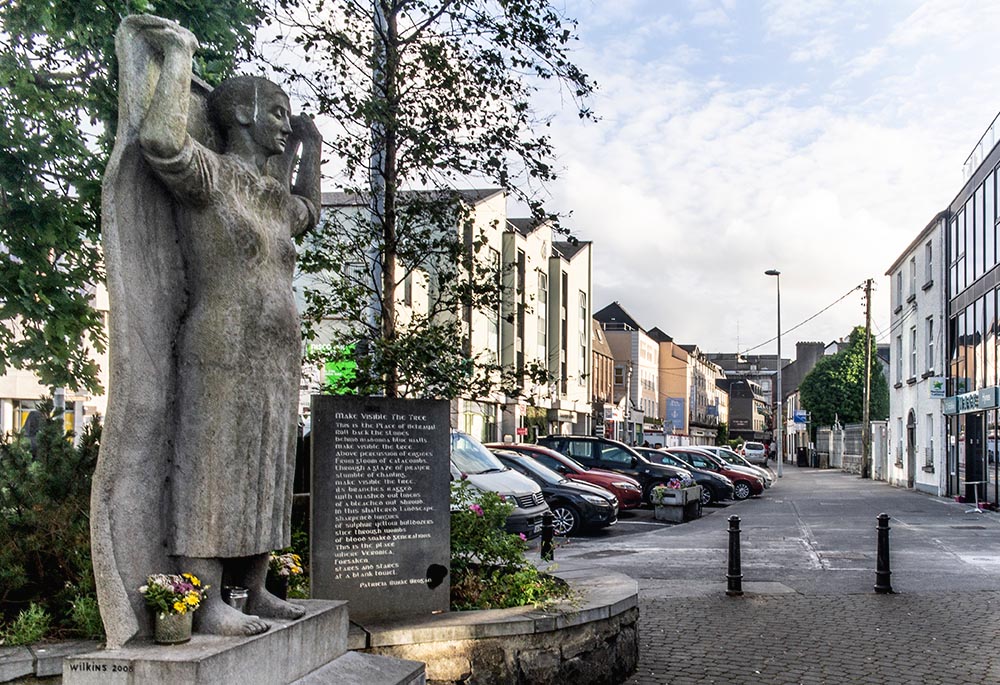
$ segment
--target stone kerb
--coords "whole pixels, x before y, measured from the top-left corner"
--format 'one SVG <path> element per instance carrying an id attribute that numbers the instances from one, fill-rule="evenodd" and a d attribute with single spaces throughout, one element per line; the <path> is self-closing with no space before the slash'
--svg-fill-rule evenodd
<path id="1" fill-rule="evenodd" d="M 620 682 L 635 670 L 638 659 L 638 622 L 637 583 L 628 576 L 594 569 L 581 569 L 553 573 L 568 582 L 576 597 L 543 610 L 526 607 L 498 610 L 455 612 L 404 620 L 355 624 L 347 647 L 366 653 L 420 661 L 426 664 L 427 682 L 442 685 L 475 682 L 515 683 L 522 685 L 572 682 L 576 684 Z"/>

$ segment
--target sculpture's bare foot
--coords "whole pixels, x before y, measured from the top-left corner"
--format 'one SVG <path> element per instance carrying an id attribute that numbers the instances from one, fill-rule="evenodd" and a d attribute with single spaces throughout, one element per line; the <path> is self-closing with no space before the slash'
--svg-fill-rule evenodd
<path id="1" fill-rule="evenodd" d="M 268 630 L 270 625 L 258 616 L 245 614 L 224 603 L 220 601 L 207 603 L 195 613 L 196 624 L 195 626 L 196 632 L 219 635 L 238 636 L 250 636 L 262 633 Z"/>
<path id="2" fill-rule="evenodd" d="M 293 620 L 301 618 L 306 612 L 305 608 L 280 599 L 263 588 L 250 593 L 247 606 L 247 610 L 262 617 Z"/>

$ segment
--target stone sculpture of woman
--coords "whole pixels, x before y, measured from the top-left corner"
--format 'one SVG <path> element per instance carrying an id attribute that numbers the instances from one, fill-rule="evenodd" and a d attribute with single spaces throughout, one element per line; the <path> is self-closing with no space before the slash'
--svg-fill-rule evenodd
<path id="1" fill-rule="evenodd" d="M 92 534 L 99 598 L 111 648 L 148 631 L 134 593 L 146 574 L 169 570 L 192 572 L 213 588 L 195 616 L 197 632 L 248 636 L 268 629 L 266 618 L 294 619 L 305 610 L 274 597 L 264 587 L 270 551 L 289 545 L 295 431 L 300 371 L 300 329 L 291 286 L 296 252 L 291 238 L 317 224 L 320 204 L 320 135 L 308 116 L 291 117 L 288 96 L 272 82 L 251 76 L 229 79 L 202 98 L 192 86 L 191 60 L 198 43 L 192 33 L 168 20 L 143 15 L 126 18 L 118 37 L 119 60 L 122 64 L 119 133 L 105 182 L 105 248 L 112 305 L 111 322 L 112 376 L 106 430 L 92 498 Z M 222 603 L 219 593 L 225 579 L 251 590 L 246 615 Z M 301 148 L 294 186 L 290 181 Z"/>

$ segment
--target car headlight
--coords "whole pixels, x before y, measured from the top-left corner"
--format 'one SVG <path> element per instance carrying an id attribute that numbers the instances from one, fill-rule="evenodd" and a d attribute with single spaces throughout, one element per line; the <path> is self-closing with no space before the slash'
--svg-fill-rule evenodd
<path id="1" fill-rule="evenodd" d="M 585 494 L 586 495 L 581 495 L 583 499 L 597 506 L 611 506 L 611 503 L 605 498 L 601 497 L 597 495 L 593 495 Z"/>
<path id="2" fill-rule="evenodd" d="M 630 490 L 637 491 L 641 492 L 641 489 L 635 485 L 631 483 L 625 482 L 613 482 L 612 486 L 625 490 Z"/>

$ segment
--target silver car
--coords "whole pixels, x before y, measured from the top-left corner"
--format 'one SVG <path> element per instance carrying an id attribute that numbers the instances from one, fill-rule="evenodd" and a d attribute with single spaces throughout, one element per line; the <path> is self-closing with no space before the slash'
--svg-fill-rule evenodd
<path id="1" fill-rule="evenodd" d="M 767 461 L 767 449 L 763 444 L 759 442 L 748 441 L 743 443 L 739 451 L 748 461 L 755 465 L 766 465 Z"/>

